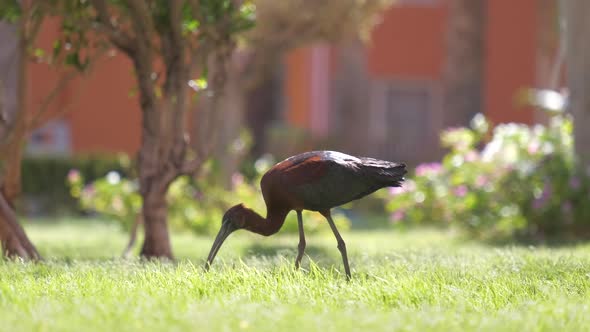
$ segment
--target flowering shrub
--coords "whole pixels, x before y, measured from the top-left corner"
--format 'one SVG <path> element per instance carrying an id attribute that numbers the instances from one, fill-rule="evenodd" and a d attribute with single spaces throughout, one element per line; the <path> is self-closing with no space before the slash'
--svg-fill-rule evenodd
<path id="1" fill-rule="evenodd" d="M 75 169 L 88 181 L 97 179 L 103 176 L 110 170 L 115 170 L 121 174 L 129 174 L 130 161 L 125 154 L 91 154 L 89 155 L 79 155 L 67 157 L 59 156 L 26 156 L 22 161 L 22 198 L 19 203 L 19 211 L 24 214 L 69 214 L 79 212 L 78 203 L 70 196 L 70 189 L 64 181 L 71 169 Z"/>
<path id="2" fill-rule="evenodd" d="M 223 214 L 230 207 L 239 203 L 243 203 L 264 216 L 266 212 L 266 207 L 258 184 L 263 173 L 273 164 L 271 159 L 264 158 L 256 162 L 254 182 L 249 182 L 239 173 L 232 175 L 232 183 L 233 189 L 229 191 L 211 183 L 209 175 L 195 180 L 188 177 L 182 177 L 173 182 L 169 188 L 167 197 L 169 206 L 168 213 L 170 226 L 177 229 L 188 229 L 199 234 L 212 234 L 218 231 Z M 84 180 L 78 171 L 72 170 L 68 175 L 68 181 L 72 196 L 78 199 L 80 205 L 84 210 L 94 211 L 119 222 L 126 230 L 132 225 L 141 207 L 141 198 L 136 181 L 122 178 L 115 172 L 108 173 L 105 177 L 88 184 L 84 184 Z M 324 219 L 319 213 L 304 213 L 305 233 L 331 230 Z M 297 222 L 295 213 L 289 213 L 281 232 L 297 232 Z M 341 228 L 347 228 L 350 222 L 344 215 L 335 211 L 333 215 L 335 221 Z"/>
<path id="3" fill-rule="evenodd" d="M 452 128 L 442 133 L 441 142 L 449 151 L 440 163 L 423 164 L 416 167 L 414 175 L 400 188 L 391 189 L 387 201 L 387 207 L 391 214 L 392 223 L 407 222 L 442 225 L 459 224 L 477 236 L 490 237 L 522 235 L 531 236 L 560 235 L 579 235 L 590 230 L 590 206 L 586 202 L 590 197 L 589 175 L 575 167 L 573 149 L 571 120 L 567 116 L 558 115 L 553 117 L 548 126 L 537 125 L 529 126 L 511 123 L 496 126 L 491 132 L 489 122 L 481 115 L 477 115 L 472 121 L 470 128 Z"/>
<path id="4" fill-rule="evenodd" d="M 85 210 L 97 212 L 108 218 L 116 220 L 126 229 L 129 229 L 136 217 L 141 205 L 141 198 L 137 191 L 137 184 L 133 181 L 121 177 L 119 173 L 115 171 L 111 171 L 104 177 L 84 186 L 84 178 L 78 170 L 72 169 L 67 176 L 67 182 L 70 187 L 70 194 L 77 199 L 81 208 Z"/>

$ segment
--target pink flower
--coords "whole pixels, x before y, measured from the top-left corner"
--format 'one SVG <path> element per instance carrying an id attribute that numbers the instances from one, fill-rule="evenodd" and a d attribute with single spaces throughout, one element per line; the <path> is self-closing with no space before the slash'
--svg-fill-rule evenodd
<path id="1" fill-rule="evenodd" d="M 478 153 L 472 150 L 470 150 L 465 156 L 465 161 L 469 162 L 473 162 L 477 161 L 479 156 Z"/>
<path id="2" fill-rule="evenodd" d="M 72 169 L 68 172 L 67 177 L 68 182 L 73 183 L 79 182 L 81 179 L 80 173 L 79 171 L 75 169 Z"/>
<path id="3" fill-rule="evenodd" d="M 579 178 L 574 176 L 574 177 L 571 178 L 569 183 L 571 188 L 575 190 L 579 189 L 581 186 L 581 182 Z"/>
<path id="4" fill-rule="evenodd" d="M 402 221 L 404 219 L 406 215 L 405 211 L 401 210 L 396 210 L 391 216 L 391 221 L 395 223 Z"/>
<path id="5" fill-rule="evenodd" d="M 436 175 L 442 172 L 442 167 L 441 163 L 424 163 L 417 166 L 415 171 L 417 176 Z"/>
<path id="6" fill-rule="evenodd" d="M 486 176 L 482 175 L 478 175 L 475 182 L 476 186 L 479 188 L 483 187 L 489 183 L 489 179 Z"/>
<path id="7" fill-rule="evenodd" d="M 401 187 L 390 187 L 389 190 L 389 194 L 393 196 L 399 195 L 405 193 L 405 189 L 404 188 L 400 186 Z"/>
<path id="8" fill-rule="evenodd" d="M 460 132 L 461 132 L 465 129 L 462 127 L 449 127 L 443 131 L 446 133 L 453 134 Z"/>
<path id="9" fill-rule="evenodd" d="M 231 178 L 232 187 L 236 188 L 235 187 L 240 185 L 243 184 L 244 180 L 242 174 L 238 173 L 234 173 Z"/>
<path id="10" fill-rule="evenodd" d="M 468 192 L 468 188 L 464 185 L 458 185 L 454 190 L 454 194 L 459 197 L 465 197 Z"/>
<path id="11" fill-rule="evenodd" d="M 390 187 L 389 190 L 389 194 L 393 196 L 399 195 L 410 192 L 414 191 L 416 188 L 415 182 L 411 180 L 407 180 L 399 187 Z"/>
<path id="12" fill-rule="evenodd" d="M 193 193 L 193 198 L 197 200 L 199 200 L 203 198 L 204 196 L 205 195 L 201 192 L 197 190 L 196 189 Z"/>
<path id="13" fill-rule="evenodd" d="M 540 145 L 538 141 L 534 140 L 528 146 L 528 153 L 532 155 L 536 154 L 539 150 L 540 149 Z"/>
<path id="14" fill-rule="evenodd" d="M 550 183 L 551 182 L 545 182 L 541 195 L 533 200 L 532 205 L 533 209 L 535 210 L 539 210 L 545 207 L 546 205 L 549 201 L 552 195 L 552 187 Z"/>
<path id="15" fill-rule="evenodd" d="M 81 192 L 82 197 L 86 199 L 90 199 L 94 196 L 95 192 L 95 189 L 93 185 L 91 184 L 83 188 L 82 193 Z"/>

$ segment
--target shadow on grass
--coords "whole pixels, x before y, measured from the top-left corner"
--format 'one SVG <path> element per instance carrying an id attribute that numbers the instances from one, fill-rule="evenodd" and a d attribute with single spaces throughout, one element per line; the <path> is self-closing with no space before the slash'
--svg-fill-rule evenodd
<path id="1" fill-rule="evenodd" d="M 274 245 L 256 244 L 252 244 L 244 249 L 245 256 L 261 256 L 272 257 L 280 254 L 287 256 L 292 255 L 294 260 L 297 254 L 297 244 L 291 246 L 289 245 Z M 321 246 L 311 245 L 307 245 L 305 250 L 305 254 L 310 256 L 321 257 L 329 256 L 327 253 L 329 249 Z"/>

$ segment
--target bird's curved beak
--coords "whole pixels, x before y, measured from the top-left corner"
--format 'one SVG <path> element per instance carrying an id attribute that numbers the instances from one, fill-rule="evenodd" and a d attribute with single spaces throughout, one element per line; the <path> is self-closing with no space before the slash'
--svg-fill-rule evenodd
<path id="1" fill-rule="evenodd" d="M 208 271 L 217 253 L 225 240 L 235 229 L 230 222 L 223 222 L 221 227 L 216 237 L 209 254 L 207 260 L 205 267 L 205 270 Z"/>

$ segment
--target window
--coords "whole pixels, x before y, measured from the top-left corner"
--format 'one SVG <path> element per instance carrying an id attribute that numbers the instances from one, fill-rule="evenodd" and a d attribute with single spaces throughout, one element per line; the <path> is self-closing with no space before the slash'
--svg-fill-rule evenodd
<path id="1" fill-rule="evenodd" d="M 33 132 L 26 150 L 27 154 L 32 155 L 69 155 L 71 148 L 70 129 L 68 123 L 64 120 L 54 120 Z"/>

